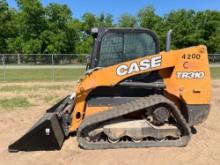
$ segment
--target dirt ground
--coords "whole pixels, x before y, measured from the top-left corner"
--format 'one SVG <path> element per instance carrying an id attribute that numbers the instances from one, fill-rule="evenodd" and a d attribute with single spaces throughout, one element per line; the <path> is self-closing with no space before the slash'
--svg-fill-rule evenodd
<path id="1" fill-rule="evenodd" d="M 24 96 L 32 99 L 28 100 L 36 105 L 25 109 L 20 108 L 12 110 L 0 110 L 0 164 L 5 165 L 14 164 L 18 165 L 43 164 L 66 164 L 89 165 L 115 165 L 122 164 L 120 165 L 133 164 L 144 165 L 148 164 L 157 165 L 163 164 L 164 165 L 168 164 L 170 165 L 175 164 L 182 165 L 188 164 L 201 165 L 205 164 L 220 165 L 220 80 L 214 80 L 212 86 L 213 92 L 212 103 L 211 101 L 212 106 L 210 114 L 207 121 L 196 127 L 197 131 L 197 134 L 193 135 L 191 140 L 187 147 L 181 148 L 155 148 L 133 149 L 102 150 L 92 151 L 83 150 L 79 148 L 75 137 L 66 140 L 61 151 L 39 152 L 30 152 L 8 153 L 7 149 L 8 145 L 18 138 L 30 128 L 33 123 L 37 121 L 49 106 L 51 104 L 57 100 L 54 97 L 62 98 L 60 97 L 67 95 L 72 89 L 72 83 L 57 83 L 68 87 L 60 89 L 55 90 L 45 90 L 43 87 L 42 90 L 21 92 L 17 91 L 9 92 L 0 92 L 0 98 L 5 97 L 9 97 L 13 95 Z M 51 98 L 41 99 L 48 94 L 55 96 Z M 34 84 L 22 84 L 28 87 Z M 0 84 L 1 88 L 4 84 Z M 11 85 L 17 85 L 16 83 Z"/>

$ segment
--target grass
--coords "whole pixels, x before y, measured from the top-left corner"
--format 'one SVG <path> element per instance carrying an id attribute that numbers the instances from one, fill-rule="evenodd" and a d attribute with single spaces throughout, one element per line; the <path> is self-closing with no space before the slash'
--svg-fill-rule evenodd
<path id="1" fill-rule="evenodd" d="M 211 75 L 212 79 L 219 79 L 220 77 L 220 67 L 211 67 Z"/>
<path id="2" fill-rule="evenodd" d="M 5 73 L 6 75 L 6 82 L 12 82 L 39 81 L 51 81 L 53 78 L 53 73 L 51 69 L 7 69 Z M 85 69 L 83 68 L 70 68 L 60 69 L 56 68 L 54 74 L 55 78 L 55 82 L 56 81 L 77 80 L 82 76 L 85 71 Z M 220 67 L 211 67 L 211 74 L 213 79 L 219 79 L 220 77 Z M 0 70 L 0 82 L 3 81 L 4 74 L 3 70 Z"/>
<path id="3" fill-rule="evenodd" d="M 43 97 L 44 102 L 48 103 L 49 102 L 54 101 L 57 97 L 57 96 L 52 95 L 48 95 Z M 58 97 L 58 98 L 59 98 L 60 97 Z"/>
<path id="4" fill-rule="evenodd" d="M 9 82 L 30 81 L 48 81 L 53 80 L 53 73 L 51 69 L 7 69 L 5 73 L 6 77 L 6 81 Z M 55 81 L 71 80 L 75 80 L 79 79 L 81 75 L 85 72 L 85 69 L 83 68 L 69 68 L 65 69 L 55 69 L 54 75 L 55 79 Z M 3 70 L 0 70 L 0 81 L 4 81 L 4 74 Z"/>
<path id="5" fill-rule="evenodd" d="M 27 90 L 28 90 L 28 88 L 24 86 L 14 85 L 8 86 L 10 85 L 5 85 L 1 87 L 0 86 L 0 91 L 3 92 L 23 92 Z"/>
<path id="6" fill-rule="evenodd" d="M 0 107 L 4 109 L 8 109 L 21 108 L 28 108 L 30 105 L 31 107 L 31 105 L 27 99 L 28 98 L 20 97 L 13 97 L 15 98 L 5 99 L 0 99 Z"/>
<path id="7" fill-rule="evenodd" d="M 52 70 L 50 69 L 7 69 L 6 72 L 6 82 L 12 82 L 39 81 L 48 81 L 52 80 Z M 55 77 L 55 81 L 77 80 L 82 76 L 85 71 L 85 69 L 83 68 L 70 68 L 66 69 L 56 69 L 54 75 Z M 211 67 L 211 71 L 212 79 L 219 79 L 220 77 L 220 67 Z M 3 81 L 3 70 L 0 70 L 0 81 Z M 17 89 L 17 87 L 13 88 L 10 86 L 11 89 L 5 89 L 6 90 L 13 90 L 13 89 L 22 91 L 24 89 Z M 33 88 L 45 88 L 43 87 L 37 87 L 37 86 Z M 50 87 L 53 88 L 57 88 L 55 87 Z M 4 89 L 0 89 L 3 90 L 5 90 Z"/>
<path id="8" fill-rule="evenodd" d="M 19 85 L 3 85 L 5 86 L 1 86 L 0 89 L 1 92 L 15 92 L 17 93 L 29 91 L 33 91 L 33 92 L 41 90 L 52 90 L 50 91 L 56 90 L 60 90 L 64 88 L 64 86 L 62 85 L 35 85 L 31 86 L 27 87 L 29 86 Z M 73 87 L 73 85 L 65 85 L 65 88 L 69 87 Z"/>

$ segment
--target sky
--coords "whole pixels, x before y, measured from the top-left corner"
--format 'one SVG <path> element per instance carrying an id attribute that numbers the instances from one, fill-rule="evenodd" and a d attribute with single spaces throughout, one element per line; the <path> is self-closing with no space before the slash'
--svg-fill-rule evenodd
<path id="1" fill-rule="evenodd" d="M 103 12 L 112 14 L 116 20 L 120 17 L 121 14 L 125 13 L 129 13 L 134 15 L 137 14 L 138 10 L 142 8 L 147 5 L 153 5 L 156 11 L 156 14 L 162 16 L 170 12 L 170 11 L 184 8 L 185 9 L 193 9 L 197 11 L 210 9 L 212 10 L 216 10 L 220 11 L 220 0 L 41 0 L 42 4 L 45 6 L 50 3 L 52 3 L 67 4 L 72 11 L 74 17 L 79 18 L 86 12 L 91 12 L 98 15 L 99 14 Z M 7 1 L 11 7 L 15 7 L 16 9 L 16 4 L 15 0 L 7 0 Z"/>

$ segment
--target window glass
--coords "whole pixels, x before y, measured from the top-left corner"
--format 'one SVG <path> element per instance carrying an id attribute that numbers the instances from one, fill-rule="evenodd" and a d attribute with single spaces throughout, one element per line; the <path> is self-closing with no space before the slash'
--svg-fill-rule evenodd
<path id="1" fill-rule="evenodd" d="M 103 38 L 101 43 L 99 60 L 98 65 L 100 67 L 113 65 L 118 63 L 136 58 L 154 54 L 156 53 L 156 46 L 155 42 L 152 37 L 149 34 L 145 33 L 139 33 L 135 32 L 137 33 L 107 33 Z"/>
<path id="2" fill-rule="evenodd" d="M 154 54 L 156 53 L 156 46 L 154 41 L 152 37 L 149 35 L 145 33 L 126 33 L 128 34 L 124 34 L 124 55 L 126 56 L 126 60 L 128 60 L 140 57 L 147 55 Z"/>
<path id="3" fill-rule="evenodd" d="M 107 66 L 112 65 L 117 63 L 122 62 L 123 50 L 123 34 L 121 33 L 108 33 L 103 37 L 100 50 L 99 62 L 99 66 Z"/>

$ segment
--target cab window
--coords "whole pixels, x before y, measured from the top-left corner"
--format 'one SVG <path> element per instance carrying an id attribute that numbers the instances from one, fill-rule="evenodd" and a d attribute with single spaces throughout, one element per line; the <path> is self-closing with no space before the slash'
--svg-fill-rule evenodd
<path id="1" fill-rule="evenodd" d="M 156 54 L 156 44 L 153 38 L 150 34 L 142 32 L 134 32 L 132 33 L 108 33 L 102 38 L 99 57 L 98 64 L 99 67 L 103 67 L 113 65 L 121 62 L 130 60 L 148 55 L 151 55 Z"/>

